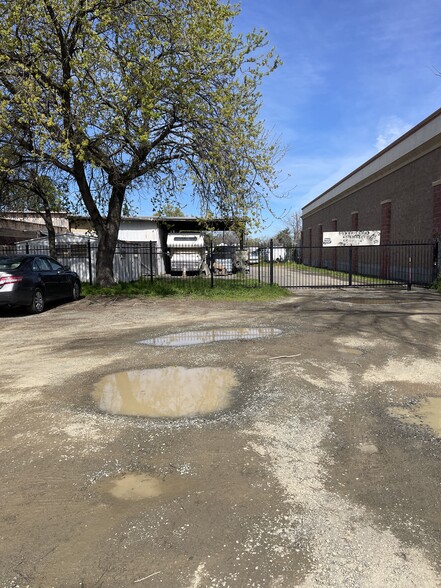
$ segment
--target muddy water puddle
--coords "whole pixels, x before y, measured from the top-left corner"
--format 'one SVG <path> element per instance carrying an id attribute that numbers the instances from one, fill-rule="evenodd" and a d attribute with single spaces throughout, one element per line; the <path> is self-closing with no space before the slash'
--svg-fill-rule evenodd
<path id="1" fill-rule="evenodd" d="M 423 425 L 430 427 L 430 428 L 437 437 L 441 437 L 441 397 L 428 397 L 421 400 L 409 407 L 393 407 L 388 410 L 390 415 L 403 421 L 410 424 Z"/>
<path id="2" fill-rule="evenodd" d="M 174 496 L 180 494 L 187 488 L 188 484 L 185 480 L 172 478 L 173 477 L 161 478 L 154 477 L 141 473 L 128 473 L 117 478 L 107 479 L 100 483 L 100 488 L 103 493 L 122 501 L 126 501 L 135 502 L 145 500 L 153 499 L 160 496 Z"/>
<path id="3" fill-rule="evenodd" d="M 175 347 L 197 345 L 223 341 L 246 340 L 277 336 L 283 332 L 279 329 L 270 327 L 257 327 L 255 328 L 216 328 L 197 331 L 189 331 L 145 339 L 138 342 L 140 344 L 154 346 L 166 346 Z"/>
<path id="4" fill-rule="evenodd" d="M 227 409 L 232 403 L 232 392 L 238 383 L 234 372 L 230 369 L 218 368 L 200 368 L 168 367 L 155 369 L 135 370 L 110 374 L 102 378 L 95 386 L 92 396 L 100 410 L 108 413 L 133 416 L 176 418 L 208 414 Z"/>

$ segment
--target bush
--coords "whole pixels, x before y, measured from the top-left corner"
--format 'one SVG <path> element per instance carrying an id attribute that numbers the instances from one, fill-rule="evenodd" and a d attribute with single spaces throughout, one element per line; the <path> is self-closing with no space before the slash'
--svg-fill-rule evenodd
<path id="1" fill-rule="evenodd" d="M 437 291 L 441 293 L 441 274 L 439 274 L 437 280 L 433 283 L 432 288 L 436 289 Z"/>

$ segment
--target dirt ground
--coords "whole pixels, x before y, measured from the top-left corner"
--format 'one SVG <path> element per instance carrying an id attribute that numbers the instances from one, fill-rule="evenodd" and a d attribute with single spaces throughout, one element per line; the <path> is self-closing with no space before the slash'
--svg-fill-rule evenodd
<path id="1" fill-rule="evenodd" d="M 265 303 L 87 300 L 52 307 L 41 315 L 0 314 L 0 467 L 0 586 L 39 588 L 143 587 L 190 588 L 227 587 L 441 587 L 441 399 L 441 296 L 429 291 L 342 290 L 299 291 L 283 301 Z M 120 371 L 168 368 L 230 368 L 236 377 L 229 406 L 215 413 L 184 418 L 151 418 L 106 414 L 91 395 L 98 380 Z M 280 334 L 251 340 L 232 340 L 177 347 L 139 345 L 139 340 L 186 331 L 270 327 L 282 330 Z"/>

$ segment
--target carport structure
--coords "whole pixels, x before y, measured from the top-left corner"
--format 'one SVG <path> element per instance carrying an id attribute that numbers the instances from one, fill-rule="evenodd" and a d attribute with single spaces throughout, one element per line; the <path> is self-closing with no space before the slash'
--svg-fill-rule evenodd
<path id="1" fill-rule="evenodd" d="M 243 240 L 243 230 L 237 228 L 245 225 L 241 219 L 213 218 L 208 219 L 201 217 L 171 216 L 126 216 L 121 219 L 119 234 L 119 239 L 130 242 L 142 242 L 146 243 L 154 241 L 157 247 L 165 249 L 168 232 L 186 232 L 233 231 L 237 233 L 241 244 Z M 69 220 L 69 229 L 76 234 L 94 234 L 93 228 L 90 217 L 79 215 L 70 215 Z"/>

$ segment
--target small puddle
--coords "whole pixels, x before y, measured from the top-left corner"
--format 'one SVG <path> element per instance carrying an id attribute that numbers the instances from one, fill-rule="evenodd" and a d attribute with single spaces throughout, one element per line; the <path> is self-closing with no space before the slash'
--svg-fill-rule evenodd
<path id="1" fill-rule="evenodd" d="M 158 369 L 136 370 L 107 375 L 96 384 L 92 394 L 93 398 L 101 410 L 108 413 L 133 416 L 178 418 L 213 413 L 227 408 L 232 404 L 231 391 L 238 383 L 234 373 L 231 369 L 215 368 L 200 368 L 168 367 Z"/>
<path id="2" fill-rule="evenodd" d="M 173 347 L 197 345 L 230 340 L 248 340 L 260 338 L 276 336 L 282 333 L 280 329 L 269 327 L 258 327 L 254 328 L 216 328 L 198 331 L 190 331 L 146 339 L 138 342 L 140 344 L 155 346 L 169 346 Z"/>
<path id="3" fill-rule="evenodd" d="M 112 495 L 113 497 L 124 500 L 141 500 L 158 496 L 164 493 L 165 482 L 160 479 L 141 474 L 127 474 L 121 478 L 109 481 L 108 486 L 108 493 Z"/>
<path id="4" fill-rule="evenodd" d="M 410 424 L 423 425 L 430 427 L 437 437 L 441 437 L 441 397 L 428 397 L 409 407 L 393 407 L 388 410 L 390 415 Z"/>
<path id="5" fill-rule="evenodd" d="M 133 502 L 151 499 L 161 496 L 173 496 L 178 495 L 188 488 L 188 482 L 183 479 L 177 479 L 174 477 L 158 478 L 140 473 L 128 473 L 117 478 L 107 479 L 99 483 L 103 492 L 119 500 Z"/>

